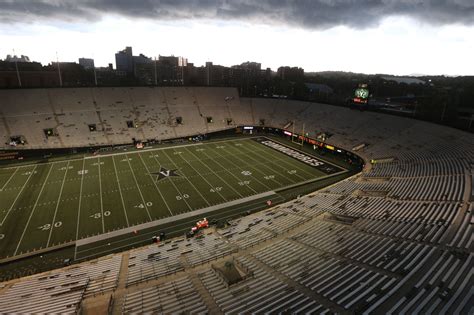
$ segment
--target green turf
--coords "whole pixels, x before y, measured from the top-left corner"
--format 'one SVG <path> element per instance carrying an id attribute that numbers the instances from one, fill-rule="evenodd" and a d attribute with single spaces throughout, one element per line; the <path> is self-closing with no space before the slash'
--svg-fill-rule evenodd
<path id="1" fill-rule="evenodd" d="M 51 247 L 79 239 L 175 215 L 290 186 L 312 179 L 320 178 L 327 175 L 314 168 L 247 138 L 158 149 L 151 149 L 103 156 L 14 167 L 0 167 L 0 259 Z M 175 171 L 180 176 L 157 179 L 158 175 L 150 175 L 159 172 L 161 167 Z"/>

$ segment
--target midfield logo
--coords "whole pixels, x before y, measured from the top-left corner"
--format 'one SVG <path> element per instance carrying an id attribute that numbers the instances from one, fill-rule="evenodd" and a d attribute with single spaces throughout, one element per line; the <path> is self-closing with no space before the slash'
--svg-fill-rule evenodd
<path id="1" fill-rule="evenodd" d="M 152 175 L 158 176 L 157 177 L 156 181 L 158 181 L 164 178 L 173 177 L 179 177 L 180 175 L 176 173 L 177 171 L 177 169 L 169 170 L 163 167 L 160 167 L 160 171 L 156 173 L 149 173 Z"/>

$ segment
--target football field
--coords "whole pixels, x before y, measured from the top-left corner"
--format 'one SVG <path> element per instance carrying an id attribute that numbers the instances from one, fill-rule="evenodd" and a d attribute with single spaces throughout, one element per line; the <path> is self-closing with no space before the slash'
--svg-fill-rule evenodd
<path id="1" fill-rule="evenodd" d="M 342 173 L 346 170 L 322 160 L 311 162 L 309 158 L 286 149 L 265 138 L 239 138 L 233 140 L 185 145 L 163 148 L 148 148 L 144 150 L 125 152 L 60 161 L 0 168 L 0 259 L 15 256 L 96 235 L 200 209 L 222 204 L 316 179 Z"/>

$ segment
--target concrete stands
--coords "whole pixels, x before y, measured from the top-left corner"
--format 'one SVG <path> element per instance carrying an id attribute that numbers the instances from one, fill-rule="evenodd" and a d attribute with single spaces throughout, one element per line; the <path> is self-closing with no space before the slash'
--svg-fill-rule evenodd
<path id="1" fill-rule="evenodd" d="M 157 279 L 162 276 L 175 273 L 181 271 L 188 265 L 193 266 L 205 263 L 206 262 L 230 254 L 233 250 L 224 240 L 214 234 L 207 234 L 198 238 L 180 239 L 156 245 L 149 246 L 145 248 L 132 251 L 129 260 L 127 286 L 140 282 L 152 279 Z"/>
<path id="2" fill-rule="evenodd" d="M 84 298 L 91 297 L 115 289 L 117 282 L 117 278 L 121 260 L 120 254 L 83 264 L 75 265 L 56 271 L 41 274 L 29 277 L 25 279 L 15 280 L 6 285 L 3 289 L 0 289 L 0 312 L 5 313 L 77 313 Z"/>
<path id="3" fill-rule="evenodd" d="M 201 313 L 205 313 L 207 309 L 200 296 L 196 291 L 189 278 L 185 277 L 176 280 L 135 292 L 126 295 L 122 311 L 125 313 L 160 313 L 164 314 L 187 313 L 191 313 L 196 314 Z"/>
<path id="4" fill-rule="evenodd" d="M 63 273 L 56 273 L 19 282 L 12 285 L 0 295 L 0 309 L 2 313 L 66 313 L 73 314 L 77 312 L 89 281 L 87 274 L 71 276 Z"/>
<path id="5" fill-rule="evenodd" d="M 44 148 L 123 143 L 136 139 L 166 139 L 225 129 L 248 124 L 301 130 L 303 126 L 312 137 L 325 132 L 329 144 L 349 150 L 363 143 L 364 147 L 357 151 L 370 167 L 360 174 L 322 190 L 270 209 L 231 221 L 230 226 L 207 233 L 201 238 L 175 240 L 130 251 L 125 273 L 124 298 L 115 297 L 123 312 L 200 313 L 211 309 L 218 313 L 415 313 L 468 314 L 473 312 L 473 228 L 472 177 L 474 165 L 474 136 L 453 129 L 405 118 L 326 105 L 284 100 L 239 98 L 236 89 L 204 88 L 139 88 L 101 88 L 0 91 L 0 97 L 6 105 L 0 109 L 0 132 L 3 144 L 13 135 L 24 135 L 29 143 L 24 148 Z M 94 293 L 114 291 L 122 253 L 83 266 L 32 278 L 0 286 L 0 312 L 26 312 L 49 303 L 60 312 L 75 312 L 81 302 L 94 301 Z M 228 285 L 212 267 L 213 263 L 226 261 L 232 257 L 247 273 L 242 281 Z M 12 296 L 23 296 L 31 305 L 17 303 L 6 307 Z M 43 128 L 54 128 L 59 136 L 44 137 Z M 96 124 L 98 131 L 89 132 L 88 124 Z M 126 121 L 132 121 L 134 126 L 128 127 Z"/>

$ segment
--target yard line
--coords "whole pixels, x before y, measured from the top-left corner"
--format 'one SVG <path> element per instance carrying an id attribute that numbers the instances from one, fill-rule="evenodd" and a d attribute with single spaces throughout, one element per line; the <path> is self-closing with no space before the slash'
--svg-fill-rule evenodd
<path id="1" fill-rule="evenodd" d="M 1 191 L 5 190 L 4 189 L 16 173 L 17 172 L 19 168 L 17 167 L 13 173 L 7 181 L 0 190 Z"/>
<path id="2" fill-rule="evenodd" d="M 305 173 L 311 176 L 312 177 L 314 177 L 314 175 L 307 171 L 299 167 L 295 164 L 296 165 L 290 164 L 291 163 L 284 159 L 283 159 L 278 159 L 278 161 L 280 161 L 285 164 L 293 167 L 298 169 L 304 173 Z M 267 156 L 269 155 L 269 152 L 264 150 L 263 149 L 258 147 L 259 144 L 256 143 L 251 145 L 254 147 L 256 152 L 261 152 Z M 306 179 L 305 178 L 298 175 L 298 174 L 294 174 L 296 175 L 302 179 Z M 306 153 L 302 152 L 307 155 L 311 156 L 310 154 Z M 297 162 L 301 163 L 303 162 L 299 161 Z M 323 160 L 322 160 L 323 162 L 327 162 Z M 321 160 L 321 159 L 318 158 L 318 160 Z M 288 157 L 292 159 L 294 158 Z M 322 171 L 317 170 L 320 172 Z M 295 161 L 297 161 L 296 158 Z"/>
<path id="3" fill-rule="evenodd" d="M 175 189 L 182 198 L 182 199 L 188 207 L 189 210 L 191 210 L 193 209 L 188 203 L 186 199 L 187 198 L 184 198 L 182 193 L 181 192 L 177 187 L 173 181 L 168 177 L 168 181 L 171 182 L 171 183 Z M 161 169 L 161 165 L 154 155 L 153 156 L 153 157 L 155 161 L 160 167 Z"/>
<path id="4" fill-rule="evenodd" d="M 173 213 L 172 213 L 170 208 L 166 200 L 161 192 L 158 187 L 154 179 L 152 178 L 154 185 L 160 196 L 163 200 L 171 216 L 173 216 Z M 150 173 L 150 172 L 147 166 L 143 160 L 143 159 L 139 153 L 138 156 L 139 156 L 141 161 L 148 173 Z"/>
<path id="5" fill-rule="evenodd" d="M 0 224 L 1 227 L 4 223 L 9 214 L 13 208 L 16 202 L 26 186 L 26 185 L 29 181 L 31 177 L 34 173 L 37 167 L 37 165 L 35 165 L 35 166 L 31 172 L 31 173 L 28 178 L 25 182 L 25 183 L 22 187 L 20 191 L 13 202 L 11 206 L 7 212 L 5 216 Z"/>
<path id="6" fill-rule="evenodd" d="M 218 177 L 228 186 L 234 191 L 241 197 L 243 197 L 241 193 L 236 190 L 235 189 L 234 187 L 221 177 L 217 174 L 211 169 L 206 165 L 207 168 Z M 236 176 L 231 172 L 229 172 L 220 162 L 215 159 L 212 160 L 215 162 L 224 170 L 240 182 L 242 180 Z M 257 193 L 258 192 L 249 185 L 246 186 L 255 193 Z M 210 156 L 208 155 L 205 150 L 203 153 L 208 157 Z M 195 155 L 194 154 L 190 151 L 193 155 Z M 236 168 L 239 169 L 240 169 L 240 167 Z"/>
<path id="7" fill-rule="evenodd" d="M 310 153 L 306 152 L 294 147 L 283 144 L 275 140 L 270 139 L 270 140 L 279 144 L 287 147 L 304 154 L 317 159 L 325 163 L 333 166 L 339 169 L 344 170 L 346 170 L 344 168 L 328 161 L 320 157 L 318 157 Z M 263 145 L 256 142 L 252 142 L 252 145 L 257 148 L 259 145 L 265 148 L 269 148 Z M 305 170 L 298 167 L 300 170 L 310 175 L 312 174 L 307 171 L 305 171 Z M 281 159 L 283 163 L 289 164 L 289 160 L 285 160 Z M 263 149 L 256 149 L 256 151 L 263 151 Z M 285 155 L 287 157 L 292 159 L 294 159 L 290 157 Z M 337 175 L 335 174 L 329 174 L 332 175 Z"/>
<path id="8" fill-rule="evenodd" d="M 255 151 L 253 151 L 247 148 L 241 150 L 247 152 L 248 152 L 247 157 L 253 160 L 258 162 L 258 160 L 248 154 L 252 154 L 256 152 L 261 152 L 262 155 L 268 156 L 272 159 L 269 159 L 269 163 L 282 170 L 283 174 L 289 171 L 277 163 L 274 162 L 276 161 L 280 162 L 289 166 L 289 167 L 296 168 L 305 173 L 306 173 L 312 177 L 315 177 L 315 175 L 305 171 L 304 169 L 300 169 L 296 163 L 294 164 L 296 165 L 291 164 L 283 159 L 281 159 L 277 158 L 270 154 L 271 153 L 260 148 L 255 147 Z M 295 175 L 301 179 L 302 181 L 306 180 L 308 179 L 296 173 Z M 294 183 L 298 182 L 299 181 L 294 182 L 291 178 L 287 177 L 289 179 Z M 301 163 L 299 160 L 297 163 Z M 264 166 L 268 168 L 270 167 L 266 166 Z"/>
<path id="9" fill-rule="evenodd" d="M 48 172 L 46 178 L 43 183 L 40 190 L 40 193 L 39 193 L 32 210 L 29 217 L 17 246 L 13 256 L 16 256 L 21 243 L 24 236 L 29 225 L 31 219 L 36 208 L 40 198 L 48 179 L 54 164 L 56 163 L 52 163 Z"/>
<path id="10" fill-rule="evenodd" d="M 163 150 L 171 148 L 176 148 L 186 146 L 195 146 L 206 145 L 206 142 L 198 142 L 200 143 L 195 143 L 180 145 L 171 146 L 160 148 L 153 148 L 147 149 L 147 152 L 151 152 L 159 150 Z M 2 169 L 24 168 L 27 167 L 34 166 L 38 163 L 35 162 L 31 163 L 21 163 L 23 164 L 7 167 L 3 167 Z M 138 151 L 133 151 L 129 152 L 118 152 L 107 154 L 98 154 L 102 157 L 105 157 L 118 155 L 135 154 L 140 152 Z M 212 144 L 224 142 L 245 141 L 249 139 L 256 138 L 258 137 L 248 137 L 250 138 L 234 139 L 227 139 L 216 141 L 211 141 Z M 67 161 L 71 162 L 97 158 L 97 156 L 86 156 L 83 153 L 83 157 L 77 158 L 67 159 Z M 58 163 L 56 162 L 66 161 L 66 159 L 64 160 L 54 162 L 42 163 L 42 165 L 48 165 L 52 163 Z M 129 147 L 132 148 L 132 146 Z"/>
<path id="11" fill-rule="evenodd" d="M 265 184 L 266 183 L 261 182 L 256 176 L 254 176 L 251 178 L 256 180 L 254 181 L 256 181 L 267 188 L 270 191 L 274 190 L 273 189 Z M 233 164 L 237 167 L 241 169 L 243 167 L 239 167 L 236 163 L 231 160 L 233 159 L 229 159 L 228 161 Z M 214 149 L 215 154 L 221 157 L 223 156 L 218 152 L 218 150 L 217 149 Z M 265 174 L 261 172 L 256 169 L 257 171 L 261 173 L 265 176 Z"/>
<path id="12" fill-rule="evenodd" d="M 209 171 L 201 173 L 198 175 L 187 176 L 181 176 L 181 178 L 191 179 L 201 177 L 199 175 L 200 175 L 203 176 L 209 175 L 213 175 L 227 172 L 228 171 L 232 171 L 241 169 L 243 167 L 226 167 L 228 168 L 212 171 L 212 169 L 209 173 Z M 252 163 L 253 168 L 266 164 L 268 164 L 268 161 L 263 161 L 265 162 L 260 162 Z M 196 162 L 197 161 L 201 161 L 198 159 L 192 159 L 186 161 L 192 161 Z M 212 160 L 209 158 L 205 158 L 201 160 Z M 224 156 L 236 156 L 234 155 L 221 155 Z M 185 163 L 179 163 L 178 166 Z M 340 173 L 336 173 L 336 175 L 338 174 Z M 150 158 L 152 157 L 151 155 Z M 274 159 L 277 160 L 279 159 Z"/>
<path id="13" fill-rule="evenodd" d="M 98 168 L 99 186 L 100 205 L 101 209 L 101 216 L 103 232 L 104 234 L 105 232 L 104 216 L 103 205 L 102 188 L 101 173 L 100 160 L 100 156 L 98 159 Z"/>
<path id="14" fill-rule="evenodd" d="M 139 186 L 134 172 L 129 159 L 128 155 L 126 155 L 126 159 L 131 170 L 132 175 L 134 179 L 135 183 L 137 187 L 142 200 L 144 206 L 146 210 L 150 221 L 152 221 L 152 219 L 148 209 L 148 207 L 146 204 L 146 202 L 143 196 L 143 194 Z"/>
<path id="15" fill-rule="evenodd" d="M 241 197 L 243 198 L 243 195 L 238 191 L 231 185 L 221 177 L 204 163 L 201 163 L 208 169 L 235 192 Z M 228 171 L 225 167 L 220 164 L 217 160 L 213 159 L 213 161 L 221 167 L 228 173 L 232 175 L 234 177 L 239 181 L 242 181 L 232 173 Z M 194 156 L 197 158 L 198 158 L 192 151 L 187 148 L 184 149 L 186 149 Z M 256 193 L 258 192 L 252 188 L 253 187 L 247 186 L 250 189 Z M 203 152 L 204 154 L 210 158 L 204 150 Z"/>
<path id="16" fill-rule="evenodd" d="M 176 148 L 196 146 L 206 145 L 209 143 L 205 142 L 198 142 L 196 143 L 188 143 L 180 145 L 172 145 L 164 147 L 158 148 L 152 148 L 146 149 L 146 152 L 151 152 L 170 149 L 171 148 Z M 227 139 L 226 139 L 208 142 L 213 144 L 225 142 L 224 143 L 230 142 L 241 141 L 245 141 L 249 139 L 256 138 L 258 137 L 249 137 L 249 138 Z M 138 151 L 124 152 L 119 152 L 104 154 L 98 154 L 102 157 L 104 157 L 122 155 L 136 154 L 140 152 L 140 151 L 136 150 Z M 86 159 L 92 159 L 98 157 L 96 156 L 87 156 L 83 158 Z M 71 159 L 72 162 L 75 159 Z M 79 160 L 81 159 L 77 159 L 75 160 Z M 131 145 L 130 148 L 132 148 Z"/>
<path id="17" fill-rule="evenodd" d="M 199 172 L 189 163 L 180 155 L 179 155 L 181 159 L 187 163 L 211 188 L 215 188 L 202 176 L 201 176 Z M 195 186 L 187 177 L 185 177 L 186 179 L 191 185 L 206 202 L 209 205 L 207 206 L 211 206 L 210 202 L 207 200 Z M 165 150 L 163 152 L 170 161 L 171 161 L 176 168 L 177 166 L 174 162 L 168 155 Z M 226 202 L 229 201 L 218 192 L 217 192 Z M 173 150 L 173 152 L 177 152 L 175 151 Z"/>
<path id="18" fill-rule="evenodd" d="M 79 198 L 78 211 L 76 229 L 76 240 L 78 239 L 79 229 L 80 217 L 80 213 L 82 201 L 82 195 L 83 185 L 84 175 L 85 159 L 83 159 L 82 170 L 82 174 L 80 186 Z"/>
<path id="19" fill-rule="evenodd" d="M 127 227 L 131 226 L 129 224 L 127 212 L 125 208 L 125 205 L 121 188 L 121 184 L 120 183 L 116 166 L 114 158 L 112 156 L 113 166 L 114 166 L 115 174 L 119 190 L 120 195 L 123 208 L 126 220 L 127 226 Z"/>
<path id="20" fill-rule="evenodd" d="M 8 167 L 1 168 L 4 169 L 23 168 L 36 165 L 39 162 L 34 162 L 30 163 L 22 163 L 19 165 Z M 71 162 L 76 161 L 80 161 L 84 159 L 84 157 L 80 157 L 82 158 L 75 158 L 58 160 L 54 162 L 42 163 L 42 165 L 47 165 L 59 162 L 63 162 L 67 161 Z M 90 157 L 93 158 L 95 157 Z"/>
<path id="21" fill-rule="evenodd" d="M 262 162 L 252 157 L 247 153 L 246 154 L 246 158 L 253 160 L 255 163 L 250 164 L 250 167 L 254 169 L 258 172 L 263 175 L 263 179 L 268 174 L 266 174 L 261 171 L 260 168 L 254 166 L 257 164 Z M 275 159 L 275 158 L 272 157 L 271 161 L 270 158 L 267 163 L 262 164 L 261 167 L 270 170 L 270 174 L 274 173 L 276 171 L 267 165 L 270 164 L 268 163 L 273 164 Z M 242 151 L 246 152 L 253 153 L 252 151 L 248 150 L 234 148 L 231 146 L 228 147 L 232 148 L 229 151 L 237 150 L 237 152 Z M 271 179 L 273 182 L 280 186 L 284 186 L 284 184 L 280 182 L 275 179 Z M 237 159 L 246 162 L 245 160 L 236 155 L 235 155 Z M 291 181 L 291 185 L 292 184 L 296 183 L 292 180 Z M 243 145 L 242 148 L 247 146 Z M 256 180 L 260 182 L 258 179 Z"/>
<path id="22" fill-rule="evenodd" d="M 59 206 L 60 200 L 64 186 L 65 181 L 68 171 L 70 162 L 68 161 L 66 166 L 66 170 L 64 175 L 60 190 L 60 192 L 57 199 L 56 206 L 53 218 L 51 225 L 47 243 L 46 248 L 49 247 L 50 240 L 52 235 L 53 228 L 54 226 L 57 213 Z"/>

